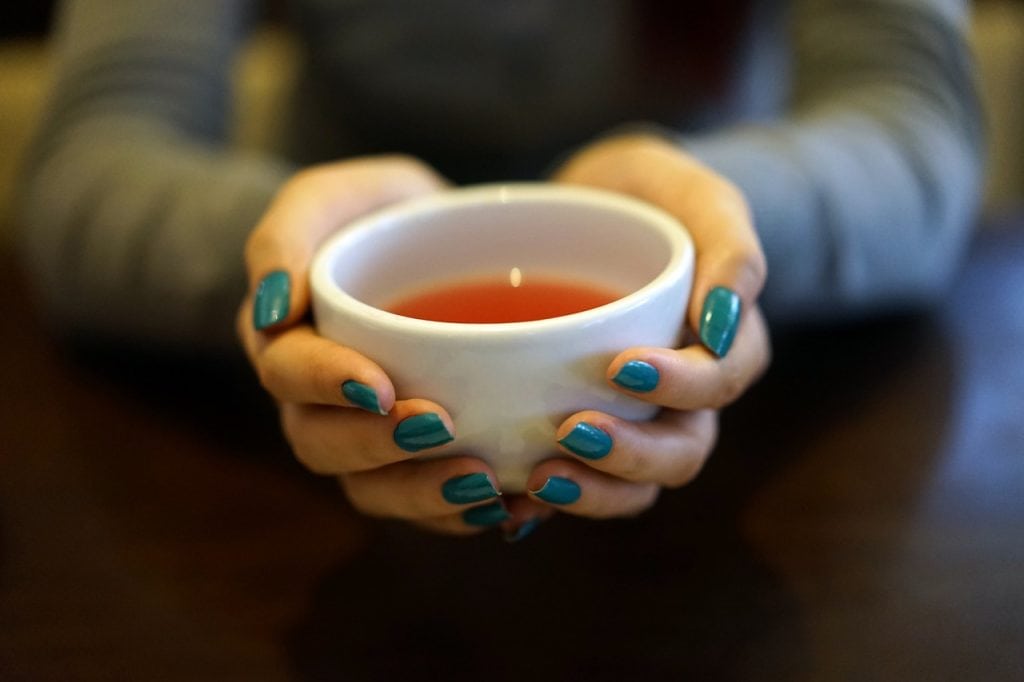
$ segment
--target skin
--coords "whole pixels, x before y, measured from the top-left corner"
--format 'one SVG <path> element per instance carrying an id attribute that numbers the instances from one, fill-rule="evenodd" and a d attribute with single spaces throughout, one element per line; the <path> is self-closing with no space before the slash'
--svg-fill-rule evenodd
<path id="1" fill-rule="evenodd" d="M 403 396 L 399 400 L 386 373 L 369 358 L 317 336 L 307 321 L 310 296 L 306 277 L 313 253 L 338 226 L 384 205 L 443 189 L 447 183 L 423 162 L 407 157 L 386 155 L 340 162 L 305 169 L 286 183 L 250 236 L 245 253 L 251 289 L 238 314 L 238 335 L 263 385 L 278 402 L 283 430 L 297 458 L 314 473 L 336 476 L 354 507 L 369 515 L 402 519 L 439 533 L 470 534 L 483 530 L 464 523 L 461 513 L 473 505 L 453 505 L 441 497 L 442 484 L 453 477 L 483 472 L 500 488 L 493 471 L 483 460 L 458 454 L 458 440 L 425 452 L 452 456 L 428 460 L 398 448 L 391 435 L 402 418 L 434 411 L 454 434 L 453 422 L 444 407 L 422 397 Z M 561 448 L 561 455 L 536 465 L 527 482 L 535 492 L 553 475 L 578 483 L 582 494 L 572 504 L 550 505 L 533 494 L 502 497 L 511 517 L 500 525 L 510 533 L 532 519 L 544 519 L 559 511 L 594 519 L 636 515 L 653 505 L 662 489 L 683 486 L 698 474 L 717 440 L 718 410 L 735 400 L 760 377 L 770 362 L 769 336 L 757 302 L 766 274 L 765 260 L 743 196 L 734 186 L 661 137 L 632 135 L 602 140 L 578 152 L 551 178 L 556 182 L 592 186 L 632 195 L 656 205 L 677 217 L 691 233 L 697 254 L 693 295 L 687 314 L 690 337 L 696 339 L 704 297 L 715 286 L 726 286 L 741 297 L 743 311 L 733 346 L 722 359 L 696 342 L 679 349 L 627 348 L 609 364 L 607 376 L 611 387 L 663 408 L 651 422 L 631 422 L 589 410 L 570 416 L 557 431 L 560 439 L 582 420 L 610 434 L 614 444 L 609 455 L 589 461 Z M 291 307 L 286 319 L 259 333 L 252 326 L 252 293 L 266 273 L 283 269 L 291 275 Z M 611 382 L 621 365 L 638 359 L 657 367 L 661 380 L 651 393 L 633 393 Z M 374 388 L 385 415 L 372 414 L 348 404 L 338 387 L 350 379 Z"/>

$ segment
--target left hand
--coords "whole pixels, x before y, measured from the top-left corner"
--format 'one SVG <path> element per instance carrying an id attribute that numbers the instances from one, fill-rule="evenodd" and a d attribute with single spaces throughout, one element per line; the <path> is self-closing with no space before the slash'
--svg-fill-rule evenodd
<path id="1" fill-rule="evenodd" d="M 640 347 L 624 350 L 610 364 L 606 377 L 614 389 L 663 408 L 654 420 L 636 423 L 591 410 L 574 414 L 559 426 L 557 437 L 564 456 L 537 464 L 528 480 L 529 496 L 514 506 L 512 529 L 550 515 L 552 509 L 586 517 L 601 518 L 635 515 L 653 505 L 663 487 L 682 487 L 698 474 L 716 442 L 719 410 L 735 400 L 760 377 L 771 361 L 768 330 L 757 303 L 766 275 L 766 264 L 745 198 L 735 186 L 667 140 L 651 135 L 628 135 L 602 140 L 578 152 L 554 174 L 554 181 L 597 187 L 631 195 L 655 205 L 673 215 L 688 229 L 697 252 L 694 283 L 687 315 L 687 345 L 679 349 Z"/>

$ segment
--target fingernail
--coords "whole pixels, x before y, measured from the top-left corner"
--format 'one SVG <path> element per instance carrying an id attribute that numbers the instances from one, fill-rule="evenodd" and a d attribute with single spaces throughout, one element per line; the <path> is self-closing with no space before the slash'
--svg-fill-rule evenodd
<path id="1" fill-rule="evenodd" d="M 531 490 L 530 493 L 542 500 L 549 503 L 561 505 L 570 504 L 577 501 L 581 495 L 581 490 L 580 486 L 570 479 L 559 477 L 549 477 L 541 488 L 535 491 Z"/>
<path id="2" fill-rule="evenodd" d="M 637 360 L 633 360 L 624 364 L 613 378 L 615 383 L 629 390 L 636 392 L 649 392 L 657 386 L 659 379 L 658 370 L 651 364 Z"/>
<path id="3" fill-rule="evenodd" d="M 290 307 L 290 280 L 287 272 L 280 270 L 269 273 L 264 277 L 258 285 L 253 304 L 253 322 L 255 329 L 262 330 L 284 319 L 288 314 Z"/>
<path id="4" fill-rule="evenodd" d="M 512 543 L 519 542 L 529 535 L 539 526 L 541 522 L 539 518 L 535 517 L 526 521 L 517 528 L 505 534 L 504 538 L 506 542 Z"/>
<path id="5" fill-rule="evenodd" d="M 719 357 L 724 357 L 728 352 L 736 335 L 741 309 L 741 300 L 737 294 L 728 288 L 718 286 L 712 289 L 705 298 L 701 315 L 699 334 L 704 345 Z"/>
<path id="6" fill-rule="evenodd" d="M 397 425 L 393 435 L 396 444 L 405 451 L 414 452 L 438 446 L 453 440 L 453 436 L 438 415 L 434 413 L 423 413 L 406 418 Z"/>
<path id="7" fill-rule="evenodd" d="M 445 500 L 453 504 L 465 504 L 484 501 L 498 496 L 498 492 L 487 475 L 483 473 L 473 473 L 449 479 L 442 486 L 442 494 Z"/>
<path id="8" fill-rule="evenodd" d="M 348 380 L 343 383 L 341 387 L 342 393 L 347 400 L 356 406 L 370 412 L 382 415 L 388 414 L 381 409 L 376 392 L 372 387 L 353 380 Z"/>
<path id="9" fill-rule="evenodd" d="M 469 525 L 479 527 L 485 527 L 497 525 L 512 517 L 501 502 L 496 502 L 491 504 L 476 507 L 469 509 L 462 513 L 462 517 L 464 522 Z"/>
<path id="10" fill-rule="evenodd" d="M 610 453 L 613 443 L 611 436 L 605 431 L 585 422 L 578 422 L 568 434 L 557 442 L 575 454 L 586 459 L 593 460 L 601 459 Z"/>

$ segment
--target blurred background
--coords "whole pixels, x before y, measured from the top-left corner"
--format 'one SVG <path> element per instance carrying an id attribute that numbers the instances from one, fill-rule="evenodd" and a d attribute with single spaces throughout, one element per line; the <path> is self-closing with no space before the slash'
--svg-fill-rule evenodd
<path id="1" fill-rule="evenodd" d="M 989 169 L 985 207 L 990 213 L 1014 209 L 1024 202 L 1024 59 L 1024 3 L 1020 0 L 977 0 L 973 12 L 973 40 L 981 81 L 981 93 L 988 117 L 990 133 Z M 13 224 L 10 211 L 19 159 L 29 140 L 47 92 L 50 72 L 47 33 L 51 22 L 53 2 L 41 0 L 33 3 L 16 3 L 5 10 L 6 17 L 0 25 L 0 248 L 9 248 Z M 236 144 L 246 147 L 271 147 L 279 132 L 274 125 L 283 118 L 277 108 L 286 98 L 274 96 L 288 88 L 302 55 L 285 30 L 268 21 L 264 27 L 252 36 L 236 67 Z"/>
<path id="2" fill-rule="evenodd" d="M 212 368 L 113 356 L 70 362 L 52 344 L 14 275 L 0 281 L 3 297 L 0 432 L 0 681 L 20 679 L 338 679 L 342 669 L 350 680 L 692 679 L 905 680 L 1024 680 L 1024 580 L 1024 465 L 1021 408 L 1024 403 L 1024 229 L 1024 0 L 979 0 L 973 5 L 972 34 L 990 135 L 984 228 L 948 305 L 929 317 L 884 318 L 862 327 L 816 330 L 778 340 L 772 373 L 724 421 L 719 452 L 695 484 L 666 498 L 639 523 L 552 523 L 512 551 L 496 537 L 478 544 L 435 538 L 404 528 L 367 526 L 342 505 L 333 482 L 304 476 L 279 438 L 273 406 L 226 367 L 211 381 Z M 5 274 L 16 222 L 11 214 L 17 170 L 43 106 L 50 79 L 51 2 L 8 3 L 0 20 L 0 274 Z M 236 64 L 236 146 L 272 149 L 281 136 L 282 107 L 303 55 L 281 25 L 269 20 L 254 34 Z M 432 668 L 458 661 L 457 671 Z M 680 674 L 652 676 L 660 667 Z"/>

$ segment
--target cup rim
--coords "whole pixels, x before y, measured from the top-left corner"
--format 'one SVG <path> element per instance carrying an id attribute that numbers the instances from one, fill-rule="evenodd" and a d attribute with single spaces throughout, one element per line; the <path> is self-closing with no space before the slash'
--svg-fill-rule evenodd
<path id="1" fill-rule="evenodd" d="M 366 214 L 341 227 L 320 246 L 313 259 L 309 277 L 313 301 L 359 317 L 379 327 L 423 335 L 505 335 L 510 333 L 531 334 L 580 327 L 632 308 L 674 282 L 688 262 L 692 268 L 694 248 L 690 234 L 682 222 L 656 206 L 624 194 L 596 188 L 539 182 L 507 182 L 458 187 L 409 199 Z M 603 206 L 640 215 L 648 225 L 658 230 L 670 246 L 671 252 L 664 268 L 644 285 L 625 295 L 601 306 L 561 316 L 524 321 L 495 323 L 470 323 L 427 320 L 399 315 L 363 302 L 340 287 L 334 280 L 332 273 L 337 254 L 347 241 L 359 239 L 363 233 L 379 229 L 381 223 L 391 223 L 423 211 L 496 202 L 505 203 L 523 200 L 578 203 L 593 206 Z"/>

